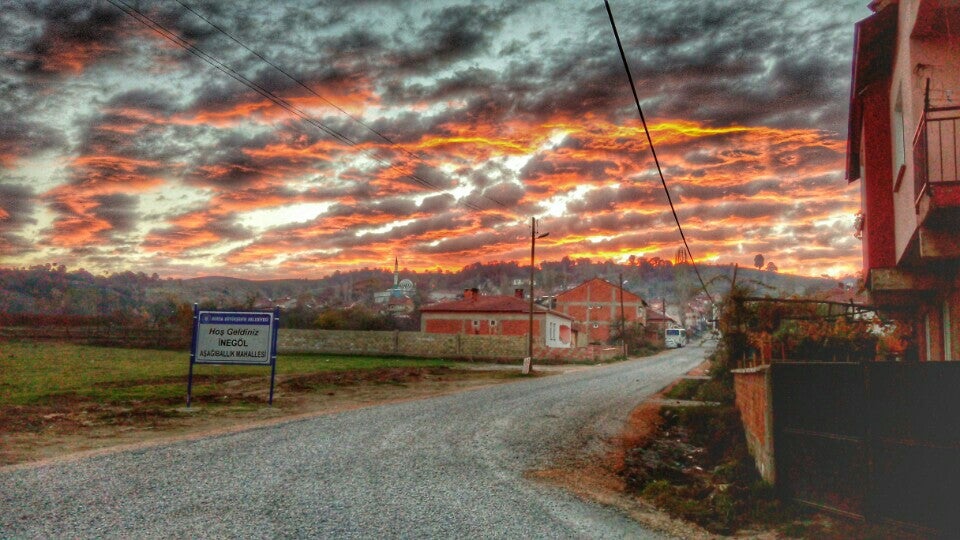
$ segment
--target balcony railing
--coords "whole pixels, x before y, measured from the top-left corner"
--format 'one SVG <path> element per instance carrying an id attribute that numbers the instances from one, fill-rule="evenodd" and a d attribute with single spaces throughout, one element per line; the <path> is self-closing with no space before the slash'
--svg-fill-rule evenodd
<path id="1" fill-rule="evenodd" d="M 914 141 L 914 173 L 916 202 L 919 204 L 921 197 L 932 185 L 946 183 L 960 183 L 960 107 L 941 107 L 928 109 L 921 119 Z"/>

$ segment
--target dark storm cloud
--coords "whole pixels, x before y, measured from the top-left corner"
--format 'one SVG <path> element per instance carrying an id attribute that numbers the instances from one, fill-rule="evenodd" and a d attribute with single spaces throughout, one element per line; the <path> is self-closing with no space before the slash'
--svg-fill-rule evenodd
<path id="1" fill-rule="evenodd" d="M 489 186 L 482 191 L 482 197 L 491 201 L 498 205 L 510 207 L 518 204 L 524 196 L 525 192 L 523 187 L 514 182 L 506 181 Z"/>
<path id="2" fill-rule="evenodd" d="M 14 231 L 26 224 L 36 223 L 32 216 L 36 200 L 33 190 L 27 186 L 17 185 L 0 184 L 0 231 Z"/>
<path id="3" fill-rule="evenodd" d="M 429 196 L 422 201 L 418 209 L 422 212 L 429 213 L 436 213 L 445 211 L 452 207 L 456 202 L 453 196 L 446 194 L 439 194 L 437 195 Z"/>
<path id="4" fill-rule="evenodd" d="M 32 243 L 19 233 L 24 226 L 36 223 L 36 220 L 32 217 L 36 202 L 33 190 L 25 186 L 0 184 L 0 255 L 14 255 L 29 250 Z"/>
<path id="5" fill-rule="evenodd" d="M 634 7 L 636 18 L 628 31 L 629 55 L 643 94 L 650 95 L 651 89 L 662 97 L 655 114 L 696 119 L 723 124 L 729 123 L 804 126 L 826 126 L 832 131 L 842 131 L 845 112 L 849 56 L 847 52 L 852 46 L 852 21 L 838 22 L 841 13 L 851 13 L 850 2 L 820 2 L 814 6 L 760 2 L 699 2 L 678 8 L 675 4 L 657 3 Z"/>
<path id="6" fill-rule="evenodd" d="M 803 13 L 787 5 L 758 2 L 700 2 L 681 5 L 660 2 L 629 6 L 615 13 L 641 97 L 649 115 L 700 120 L 716 125 L 770 123 L 776 125 L 825 125 L 832 131 L 842 131 L 845 114 L 846 82 L 852 33 L 849 24 L 821 26 L 812 31 L 801 23 Z M 597 7 L 576 48 L 566 43 L 540 43 L 542 49 L 534 55 L 515 47 L 502 52 L 511 54 L 511 66 L 492 81 L 490 73 L 464 72 L 426 88 L 422 83 L 407 90 L 424 98 L 469 88 L 482 81 L 491 89 L 484 100 L 474 99 L 461 115 L 472 117 L 493 110 L 548 117 L 558 114 L 631 114 L 629 89 L 603 9 Z M 826 20 L 849 8 L 825 3 L 807 11 Z M 500 108 L 489 105 L 500 102 L 498 96 L 509 96 Z M 825 52 L 822 42 L 832 44 Z"/>
<path id="7" fill-rule="evenodd" d="M 455 187 L 456 183 L 454 179 L 437 169 L 426 163 L 416 163 L 411 176 L 403 179 L 406 181 L 412 181 L 419 184 L 427 183 L 432 189 L 447 189 Z"/>
<path id="8" fill-rule="evenodd" d="M 474 253 L 479 256 L 483 250 L 489 248 L 489 246 L 502 244 L 503 242 L 515 240 L 512 238 L 506 238 L 501 234 L 489 231 L 485 231 L 477 234 L 442 239 L 436 245 L 422 244 L 417 246 L 417 251 L 426 254 L 439 254 Z"/>
<path id="9" fill-rule="evenodd" d="M 108 108 L 132 109 L 169 115 L 179 111 L 177 103 L 177 97 L 174 93 L 161 89 L 145 89 L 141 88 L 126 91 L 114 96 L 104 105 Z"/>
<path id="10" fill-rule="evenodd" d="M 25 43 L 22 51 L 29 60 L 25 71 L 35 73 L 57 73 L 82 71 L 91 63 L 122 51 L 119 42 L 125 28 L 124 14 L 109 4 L 98 2 L 93 3 L 77 0 L 53 2 L 29 2 L 19 6 L 27 17 L 40 24 L 40 33 Z"/>
<path id="11" fill-rule="evenodd" d="M 538 153 L 523 166 L 520 172 L 520 178 L 524 181 L 532 181 L 541 180 L 547 177 L 562 175 L 576 175 L 582 180 L 588 179 L 597 180 L 608 180 L 610 175 L 609 171 L 617 169 L 617 164 L 611 161 L 601 160 L 595 160 L 571 159 L 564 156 L 552 153 Z M 538 188 L 544 190 L 549 190 L 549 185 Z"/>
<path id="12" fill-rule="evenodd" d="M 186 153 L 196 148 L 196 144 L 189 144 L 183 137 L 196 136 L 198 129 L 190 126 L 178 126 L 168 123 L 168 118 L 178 110 L 172 93 L 162 90 L 137 89 L 118 94 L 100 104 L 96 111 L 86 116 L 79 116 L 74 126 L 80 131 L 77 143 L 77 150 L 80 158 L 101 158 L 107 156 L 114 158 L 125 158 L 136 164 L 135 170 L 125 169 L 124 173 L 152 175 L 171 168 L 173 164 L 184 160 Z M 101 169 L 97 175 L 108 179 L 120 169 L 111 174 L 108 161 L 101 166 L 93 165 L 83 167 L 74 176 L 74 181 L 82 181 L 91 169 Z"/>
<path id="13" fill-rule="evenodd" d="M 505 13 L 475 5 L 462 5 L 447 7 L 427 14 L 429 21 L 417 34 L 416 41 L 420 46 L 405 48 L 397 54 L 396 63 L 401 70 L 422 71 L 472 56 L 490 47 L 493 32 L 501 27 Z"/>
<path id="14" fill-rule="evenodd" d="M 138 222 L 138 209 L 139 197 L 134 195 L 118 194 L 105 195 L 92 197 L 92 201 L 97 205 L 91 214 L 107 222 L 111 226 L 110 234 L 121 234 L 131 231 Z"/>
<path id="15" fill-rule="evenodd" d="M 0 168 L 11 164 L 16 159 L 26 157 L 44 151 L 60 147 L 65 144 L 65 139 L 62 134 L 53 129 L 40 123 L 18 118 L 16 111 L 7 111 L 2 122 L 0 122 Z"/>
<path id="16" fill-rule="evenodd" d="M 786 181 L 770 178 L 752 180 L 731 185 L 716 186 L 699 184 L 691 182 L 671 181 L 671 192 L 676 193 L 679 197 L 705 201 L 717 200 L 730 197 L 741 197 L 745 198 L 754 197 L 761 194 L 775 195 L 783 193 L 786 187 Z"/>
<path id="17" fill-rule="evenodd" d="M 844 154 L 837 150 L 820 145 L 810 145 L 800 147 L 788 148 L 782 151 L 775 148 L 771 157 L 771 159 L 780 171 L 801 170 L 821 164 L 827 163 L 836 162 L 843 158 Z"/>
<path id="18" fill-rule="evenodd" d="M 662 190 L 658 187 L 625 186 L 620 188 L 606 187 L 590 191 L 586 195 L 567 204 L 567 212 L 576 215 L 592 214 L 602 212 L 615 212 L 619 205 L 626 202 L 635 203 L 660 203 L 663 199 Z"/>
<path id="19" fill-rule="evenodd" d="M 235 222 L 236 215 L 231 214 L 214 217 L 208 224 L 204 226 L 204 230 L 214 234 L 222 239 L 233 240 L 246 240 L 254 237 L 253 232 L 248 228 Z"/>

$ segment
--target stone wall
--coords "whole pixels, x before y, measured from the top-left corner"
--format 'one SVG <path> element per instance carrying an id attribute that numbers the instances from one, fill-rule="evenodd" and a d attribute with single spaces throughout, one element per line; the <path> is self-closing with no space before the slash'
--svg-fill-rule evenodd
<path id="1" fill-rule="evenodd" d="M 537 361 L 543 363 L 594 363 L 611 361 L 622 355 L 622 348 L 615 347 L 592 345 L 570 348 L 557 348 L 535 347 L 534 356 Z"/>
<path id="2" fill-rule="evenodd" d="M 281 329 L 278 338 L 278 353 L 283 354 L 309 353 L 399 356 L 494 361 L 518 361 L 527 356 L 528 341 L 526 336 L 507 336 L 460 334 L 434 334 L 418 332 L 380 331 L 346 331 Z M 534 359 L 540 363 L 595 362 L 612 360 L 620 353 L 619 349 L 610 347 L 548 348 L 539 343 L 534 343 Z"/>
<path id="3" fill-rule="evenodd" d="M 525 336 L 501 336 L 458 334 L 435 334 L 416 332 L 382 331 L 345 331 L 281 329 L 278 338 L 278 350 L 279 354 L 304 353 L 378 355 L 479 360 L 517 360 L 525 356 L 527 341 Z"/>
<path id="4" fill-rule="evenodd" d="M 763 479 L 773 484 L 775 480 L 773 441 L 773 419 L 771 381 L 768 365 L 759 367 L 733 370 L 736 396 L 735 401 L 743 423 L 749 450 Z"/>

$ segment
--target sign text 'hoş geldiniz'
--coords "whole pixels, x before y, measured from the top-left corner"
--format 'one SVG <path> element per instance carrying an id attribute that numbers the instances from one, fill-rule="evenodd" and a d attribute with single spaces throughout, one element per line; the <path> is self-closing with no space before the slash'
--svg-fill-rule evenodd
<path id="1" fill-rule="evenodd" d="M 247 364 L 270 365 L 273 349 L 273 314 L 266 312 L 233 312 L 199 311 L 197 323 L 195 363 L 226 364 Z"/>
<path id="2" fill-rule="evenodd" d="M 276 368 L 276 348 L 279 323 L 279 307 L 272 312 L 254 311 L 200 311 L 195 303 L 194 308 L 194 321 L 187 389 L 187 407 L 189 408 L 192 400 L 193 370 L 195 364 L 224 364 L 269 366 L 271 368 L 269 402 L 272 406 Z"/>

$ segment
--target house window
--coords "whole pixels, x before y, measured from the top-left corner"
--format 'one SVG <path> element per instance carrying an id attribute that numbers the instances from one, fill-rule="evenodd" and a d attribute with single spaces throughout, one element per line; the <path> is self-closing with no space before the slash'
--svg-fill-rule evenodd
<path id="1" fill-rule="evenodd" d="M 489 324 L 492 327 L 496 327 L 497 325 L 497 321 L 495 320 L 491 320 L 490 319 Z"/>
<path id="2" fill-rule="evenodd" d="M 478 320 L 473 320 L 472 323 L 473 328 L 475 329 L 479 329 L 480 325 L 480 321 Z"/>
<path id="3" fill-rule="evenodd" d="M 893 177 L 896 181 L 895 186 L 895 191 L 899 189 L 899 184 L 898 180 L 902 178 L 903 170 L 905 167 L 906 145 L 903 107 L 902 88 L 898 90 L 891 125 L 892 133 L 893 155 Z"/>

